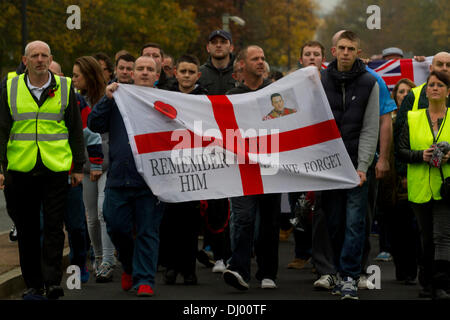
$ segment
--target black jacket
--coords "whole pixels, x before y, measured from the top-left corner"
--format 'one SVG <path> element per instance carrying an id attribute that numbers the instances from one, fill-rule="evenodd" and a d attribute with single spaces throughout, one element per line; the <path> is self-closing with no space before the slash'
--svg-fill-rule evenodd
<path id="1" fill-rule="evenodd" d="M 235 94 L 246 93 L 256 91 L 265 87 L 271 84 L 273 82 L 269 79 L 264 79 L 264 80 L 261 86 L 254 90 L 253 90 L 248 87 L 243 83 L 240 83 L 236 86 L 226 92 L 227 95 L 231 95 Z"/>
<path id="2" fill-rule="evenodd" d="M 204 95 L 208 94 L 208 91 L 199 84 L 197 83 L 193 91 L 192 91 L 188 94 L 200 95 Z M 169 91 L 180 92 L 178 84 L 178 80 L 177 82 L 175 78 L 175 81 L 171 82 L 171 86 L 168 89 Z"/>
<path id="3" fill-rule="evenodd" d="M 235 86 L 235 81 L 232 77 L 233 69 L 233 65 L 235 58 L 233 55 L 230 55 L 230 61 L 227 67 L 223 69 L 218 69 L 213 65 L 210 57 L 207 62 L 200 67 L 200 71 L 202 74 L 199 80 L 199 84 L 207 90 L 209 95 L 222 95 Z"/>
<path id="4" fill-rule="evenodd" d="M 344 144 L 355 167 L 357 167 L 358 159 L 358 150 L 360 133 L 362 128 L 364 116 L 368 101 L 372 90 L 376 82 L 376 78 L 366 71 L 365 64 L 357 58 L 350 71 L 346 72 L 340 72 L 337 68 L 337 60 L 334 60 L 322 74 L 321 80 L 337 125 L 341 133 Z"/>

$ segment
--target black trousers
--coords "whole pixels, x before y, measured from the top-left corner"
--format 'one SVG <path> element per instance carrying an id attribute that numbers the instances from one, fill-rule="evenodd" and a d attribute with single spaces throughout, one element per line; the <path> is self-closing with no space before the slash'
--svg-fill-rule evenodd
<path id="1" fill-rule="evenodd" d="M 392 234 L 392 253 L 394 262 L 396 269 L 396 276 L 397 280 L 403 280 L 407 277 L 414 279 L 417 277 L 418 267 L 418 262 L 421 252 L 421 248 L 420 237 L 417 223 L 410 204 L 407 199 L 402 199 L 397 202 L 392 213 L 392 228 L 394 231 Z"/>
<path id="2" fill-rule="evenodd" d="M 42 288 L 54 285 L 60 285 L 62 277 L 62 261 L 65 235 L 63 231 L 63 223 L 67 205 L 68 179 L 68 172 L 53 172 L 47 169 L 42 170 L 38 173 L 25 173 L 14 171 L 7 171 L 5 178 L 5 196 L 9 213 L 17 229 L 20 263 L 23 277 L 28 288 Z M 40 216 L 41 204 L 43 208 L 44 219 L 43 242 L 42 248 L 40 241 Z"/>
<path id="3" fill-rule="evenodd" d="M 196 266 L 196 259 L 198 248 L 198 239 L 200 215 L 199 201 L 189 201 L 191 202 L 171 203 L 166 203 L 163 217 L 160 228 L 160 264 L 164 266 L 168 269 L 172 269 L 184 275 L 195 274 Z"/>
<path id="4" fill-rule="evenodd" d="M 230 232 L 229 222 L 230 214 L 229 201 L 227 197 L 223 199 L 213 199 L 207 200 L 208 204 L 207 210 L 202 222 L 204 226 L 204 244 L 207 245 L 209 244 L 214 255 L 214 260 L 228 260 L 231 255 Z"/>

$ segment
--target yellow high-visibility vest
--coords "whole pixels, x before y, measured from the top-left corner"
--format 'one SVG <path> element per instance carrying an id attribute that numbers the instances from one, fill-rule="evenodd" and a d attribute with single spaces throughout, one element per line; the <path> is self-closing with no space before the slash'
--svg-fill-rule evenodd
<path id="1" fill-rule="evenodd" d="M 423 162 L 419 163 L 412 163 L 408 164 L 407 174 L 408 190 L 408 200 L 415 203 L 424 203 L 430 201 L 431 199 L 438 200 L 442 199 L 440 192 L 442 181 L 439 168 L 429 166 L 428 163 Z M 433 135 L 426 113 L 427 109 L 418 109 L 420 110 L 408 112 L 408 119 L 410 142 L 411 150 L 423 150 L 427 149 L 434 143 L 445 141 L 450 142 L 450 119 L 447 119 L 447 113 L 436 136 L 435 141 Z M 445 178 L 450 176 L 450 164 L 445 164 L 441 166 Z"/>
<path id="2" fill-rule="evenodd" d="M 427 83 L 423 83 L 423 84 L 417 87 L 411 89 L 414 95 L 414 99 L 415 99 L 413 104 L 412 111 L 414 111 L 418 110 L 419 100 L 422 89 L 426 84 Z"/>
<path id="3" fill-rule="evenodd" d="M 25 74 L 22 74 L 7 81 L 8 103 L 13 121 L 7 148 L 8 170 L 13 170 L 23 172 L 29 172 L 34 168 L 37 160 L 37 154 L 39 150 L 44 165 L 49 169 L 56 172 L 69 171 L 72 163 L 72 154 L 68 139 L 68 130 L 65 124 L 64 118 L 64 114 L 69 102 L 69 93 L 71 82 L 71 78 L 60 77 L 55 75 L 56 85 L 53 97 L 49 96 L 43 104 L 39 107 L 29 90 L 26 84 Z"/>

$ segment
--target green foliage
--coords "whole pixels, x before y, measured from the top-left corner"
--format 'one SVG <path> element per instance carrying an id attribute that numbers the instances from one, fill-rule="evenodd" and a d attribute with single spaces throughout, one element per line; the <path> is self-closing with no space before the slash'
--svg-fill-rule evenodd
<path id="1" fill-rule="evenodd" d="M 331 39 L 334 33 L 345 28 L 357 32 L 361 38 L 361 44 L 363 51 L 362 57 L 369 57 L 374 54 L 380 53 L 385 48 L 394 46 L 402 49 L 407 56 L 420 55 L 429 56 L 443 50 L 448 50 L 449 38 L 449 31 L 448 24 L 450 13 L 448 0 L 411 0 L 407 1 L 401 0 L 343 0 L 332 12 L 324 17 L 324 22 L 319 31 L 319 39 L 327 48 L 331 47 Z M 365 12 L 369 5 L 378 5 L 381 9 L 381 29 L 369 30 L 365 24 L 370 15 Z M 328 60 L 332 59 L 329 54 Z"/>
<path id="2" fill-rule="evenodd" d="M 139 55 L 142 45 L 148 42 L 157 42 L 166 50 L 176 55 L 182 53 L 198 35 L 198 30 L 194 20 L 194 12 L 190 9 L 182 9 L 176 0 L 159 1 L 155 0 L 61 0 L 57 1 L 41 0 L 28 0 L 27 15 L 29 33 L 28 38 L 29 42 L 37 39 L 47 42 L 50 46 L 55 60 L 61 63 L 64 72 L 70 76 L 73 62 L 79 56 L 88 55 L 101 51 L 106 53 L 113 59 L 116 52 L 122 49 L 128 50 L 135 55 Z M 21 26 L 20 11 L 20 1 L 0 1 L 0 8 L 4 17 L 0 23 L 1 40 L 3 51 L 0 51 L 2 66 L 7 65 L 11 71 L 18 65 L 22 54 L 20 27 L 11 28 L 11 25 Z M 70 5 L 78 5 L 81 10 L 81 30 L 69 30 L 65 24 L 70 15 L 65 12 Z M 9 70 L 1 70 L 4 74 Z"/>

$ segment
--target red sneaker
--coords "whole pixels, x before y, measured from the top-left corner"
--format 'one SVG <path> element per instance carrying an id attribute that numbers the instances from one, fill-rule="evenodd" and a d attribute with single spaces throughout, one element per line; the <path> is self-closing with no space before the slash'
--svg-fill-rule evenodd
<path id="1" fill-rule="evenodd" d="M 152 286 L 146 285 L 140 285 L 137 292 L 137 296 L 143 297 L 148 296 L 152 296 L 154 293 L 151 287 Z"/>
<path id="2" fill-rule="evenodd" d="M 128 274 L 124 272 L 123 271 L 121 279 L 122 289 L 125 291 L 129 291 L 132 287 L 133 286 L 132 275 Z"/>

